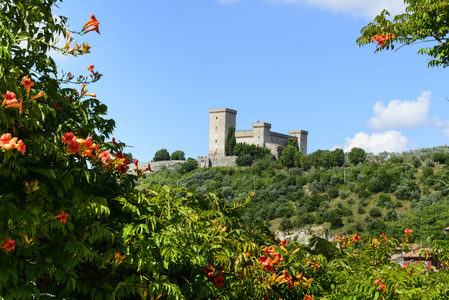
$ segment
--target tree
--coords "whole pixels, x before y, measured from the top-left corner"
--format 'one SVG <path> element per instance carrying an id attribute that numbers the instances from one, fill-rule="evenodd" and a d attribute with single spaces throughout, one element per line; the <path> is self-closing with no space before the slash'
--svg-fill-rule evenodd
<path id="1" fill-rule="evenodd" d="M 305 156 L 303 153 L 298 150 L 298 152 L 295 152 L 294 157 L 294 163 L 295 167 L 302 167 L 301 162 L 302 157 Z"/>
<path id="2" fill-rule="evenodd" d="M 244 154 L 249 154 L 256 160 L 264 158 L 268 155 L 274 158 L 269 149 L 265 147 L 259 147 L 253 144 L 239 143 L 237 143 L 234 148 L 233 151 L 233 155 L 238 156 L 240 157 L 246 155 Z"/>
<path id="3" fill-rule="evenodd" d="M 228 156 L 232 156 L 234 152 L 234 148 L 236 144 L 235 129 L 232 125 L 228 129 L 228 130 L 225 142 L 225 155 Z"/>
<path id="4" fill-rule="evenodd" d="M 375 52 L 385 50 L 393 50 L 395 47 L 394 43 L 401 46 L 410 45 L 427 42 L 434 42 L 433 47 L 425 47 L 418 50 L 418 54 L 423 54 L 431 57 L 428 66 L 441 66 L 446 67 L 449 63 L 449 42 L 447 38 L 449 31 L 447 24 L 449 17 L 449 0 L 429 0 L 425 1 L 411 0 L 404 0 L 406 6 L 406 13 L 394 16 L 393 20 L 389 19 L 390 14 L 385 10 L 375 17 L 374 22 L 369 24 L 361 30 L 362 35 L 357 40 L 358 45 L 365 45 L 375 41 L 378 46 Z"/>
<path id="5" fill-rule="evenodd" d="M 298 149 L 293 146 L 289 145 L 285 147 L 284 147 L 282 151 L 281 155 L 279 159 L 283 166 L 288 167 L 286 168 L 291 168 L 295 166 L 295 153 L 298 152 Z"/>
<path id="6" fill-rule="evenodd" d="M 174 152 L 173 152 L 170 157 L 170 160 L 186 160 L 185 157 L 185 153 L 183 151 L 179 150 L 178 150 Z"/>
<path id="7" fill-rule="evenodd" d="M 295 138 L 288 138 L 287 142 L 287 146 L 289 146 L 289 145 L 294 147 L 298 149 L 299 152 L 298 140 Z"/>
<path id="8" fill-rule="evenodd" d="M 4 99 L 0 111 L 0 162 L 0 179 L 4 184 L 0 184 L 0 274 L 9 274 L 0 278 L 0 296 L 6 299 L 26 299 L 43 297 L 66 298 L 113 298 L 112 293 L 121 281 L 127 279 L 130 285 L 137 285 L 129 272 L 122 272 L 118 266 L 123 262 L 128 247 L 121 227 L 128 221 L 118 197 L 132 198 L 137 196 L 134 184 L 136 176 L 126 175 L 129 159 L 122 151 L 124 144 L 109 140 L 115 125 L 114 121 L 105 118 L 107 107 L 96 99 L 96 95 L 87 91 L 87 85 L 99 80 L 101 76 L 92 65 L 87 68 L 89 73 L 75 77 L 69 73 L 61 75 L 54 61 L 48 54 L 51 49 L 65 55 L 78 56 L 90 52 L 90 45 L 81 43 L 72 45 L 73 37 L 78 33 L 67 31 L 66 18 L 53 16 L 52 7 L 61 1 L 51 0 L 34 0 L 24 1 L 2 1 L 0 8 L 0 46 L 0 93 Z M 82 35 L 98 29 L 99 21 L 93 15 L 78 34 Z M 67 37 L 67 45 L 61 49 L 54 45 L 59 36 Z M 131 292 L 125 289 L 117 292 L 117 297 L 129 296 Z"/>
<path id="9" fill-rule="evenodd" d="M 349 160 L 353 165 L 357 165 L 360 163 L 364 162 L 367 156 L 367 155 L 364 149 L 356 147 L 353 147 L 348 154 Z"/>
<path id="10" fill-rule="evenodd" d="M 309 170 L 313 165 L 312 159 L 310 155 L 303 155 L 302 157 L 301 155 L 300 161 L 301 167 L 305 170 Z"/>
<path id="11" fill-rule="evenodd" d="M 253 163 L 253 158 L 250 154 L 246 154 L 242 156 L 239 156 L 236 160 L 237 165 L 240 166 L 251 166 Z"/>
<path id="12" fill-rule="evenodd" d="M 198 168 L 198 164 L 197 160 L 193 159 L 194 158 L 189 157 L 186 162 L 182 164 L 182 166 L 185 172 L 189 172 L 194 170 Z"/>
<path id="13" fill-rule="evenodd" d="M 344 164 L 345 160 L 344 150 L 340 149 L 337 148 L 331 152 L 331 166 L 334 167 L 340 167 Z"/>
<path id="14" fill-rule="evenodd" d="M 412 158 L 410 160 L 413 166 L 416 168 L 420 167 L 422 164 L 421 160 L 417 157 L 416 156 L 412 156 Z"/>
<path id="15" fill-rule="evenodd" d="M 439 153 L 435 153 L 432 157 L 433 161 L 437 162 L 441 164 L 444 164 L 449 158 L 449 154 L 444 152 L 437 152 Z"/>
<path id="16" fill-rule="evenodd" d="M 153 161 L 165 161 L 170 160 L 170 155 L 167 149 L 163 148 L 163 149 L 158 150 L 155 154 L 153 158 Z"/>

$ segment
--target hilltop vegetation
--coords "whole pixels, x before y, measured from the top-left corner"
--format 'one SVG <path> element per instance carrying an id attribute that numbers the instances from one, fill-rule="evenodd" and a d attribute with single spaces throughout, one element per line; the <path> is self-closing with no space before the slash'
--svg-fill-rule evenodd
<path id="1" fill-rule="evenodd" d="M 252 201 L 243 207 L 241 213 L 244 222 L 249 223 L 254 221 L 265 222 L 273 229 L 279 226 L 283 229 L 307 228 L 312 225 L 321 225 L 328 229 L 328 235 L 362 233 L 371 236 L 387 233 L 399 238 L 404 228 L 413 228 L 415 240 L 429 245 L 432 240 L 445 238 L 443 228 L 449 226 L 448 218 L 449 214 L 448 184 L 449 170 L 449 147 L 442 146 L 437 148 L 414 150 L 400 154 L 383 152 L 377 155 L 369 154 L 364 156 L 366 161 L 353 164 L 342 161 L 340 167 L 333 167 L 331 162 L 324 168 L 321 157 L 337 157 L 345 154 L 341 151 L 318 151 L 308 155 L 303 155 L 303 161 L 308 160 L 312 162 L 310 169 L 294 167 L 288 169 L 269 155 L 257 160 L 249 167 L 220 167 L 204 169 L 198 169 L 183 175 L 179 167 L 172 170 L 163 169 L 140 180 L 140 188 L 153 184 L 164 184 L 192 189 L 200 196 L 210 192 L 217 192 L 229 204 L 243 202 L 248 192 L 256 192 Z"/>

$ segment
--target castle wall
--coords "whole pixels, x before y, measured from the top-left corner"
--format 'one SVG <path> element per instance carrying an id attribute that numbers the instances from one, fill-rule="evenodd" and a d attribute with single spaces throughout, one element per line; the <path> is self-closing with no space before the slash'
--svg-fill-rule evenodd
<path id="1" fill-rule="evenodd" d="M 202 157 L 197 159 L 199 168 L 218 167 L 218 166 L 227 167 L 232 167 L 237 166 L 236 159 L 239 157 L 235 156 L 216 156 L 212 157 Z"/>
<path id="2" fill-rule="evenodd" d="M 271 132 L 270 139 L 270 143 L 276 144 L 282 146 L 282 147 L 286 146 L 289 138 L 296 138 L 289 135 L 281 134 L 282 133 Z"/>
<path id="3" fill-rule="evenodd" d="M 232 167 L 237 166 L 236 159 L 239 157 L 235 156 L 217 156 L 213 157 L 201 157 L 196 159 L 198 163 L 198 168 L 202 168 L 217 167 L 221 166 L 226 167 Z M 157 171 L 165 167 L 169 169 L 173 169 L 176 165 L 181 163 L 185 163 L 187 161 L 179 160 L 172 160 L 168 161 L 144 162 L 139 162 L 138 166 L 140 170 L 147 168 L 148 164 L 150 164 L 152 170 Z M 127 172 L 135 175 L 134 169 L 135 171 L 135 165 L 131 163 Z"/>
<path id="4" fill-rule="evenodd" d="M 236 131 L 235 134 L 236 139 L 236 143 L 243 143 L 250 144 L 254 144 L 254 135 L 253 130 L 247 130 L 243 131 Z"/>
<path id="5" fill-rule="evenodd" d="M 147 168 L 148 164 L 150 164 L 152 171 L 156 171 L 163 167 L 167 167 L 168 169 L 172 169 L 177 164 L 181 163 L 185 163 L 185 161 L 181 160 L 171 160 L 170 161 L 166 161 L 146 162 L 139 162 L 138 165 L 139 169 L 143 169 Z M 130 162 L 128 172 L 133 172 L 135 169 L 135 164 L 131 163 Z"/>
<path id="6" fill-rule="evenodd" d="M 226 167 L 232 167 L 237 166 L 236 162 L 237 156 L 224 156 L 218 157 L 220 156 L 216 156 L 214 157 L 210 157 L 210 159 L 211 167 L 215 167 L 219 166 Z"/>
<path id="7" fill-rule="evenodd" d="M 279 158 L 281 154 L 282 150 L 283 147 L 281 145 L 272 143 L 266 143 L 266 148 L 268 148 L 273 155 L 274 155 L 276 159 L 280 159 Z"/>

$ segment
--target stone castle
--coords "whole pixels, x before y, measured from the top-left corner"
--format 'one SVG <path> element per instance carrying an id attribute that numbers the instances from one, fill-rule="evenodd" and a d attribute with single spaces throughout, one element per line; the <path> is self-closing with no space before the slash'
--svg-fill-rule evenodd
<path id="1" fill-rule="evenodd" d="M 249 130 L 235 131 L 236 143 L 240 143 L 253 144 L 260 147 L 267 147 L 276 158 L 278 158 L 283 147 L 285 147 L 289 138 L 297 139 L 299 149 L 302 153 L 307 154 L 307 140 L 308 132 L 303 130 L 295 130 L 289 131 L 289 135 L 270 131 L 272 125 L 264 122 L 252 123 L 253 130 Z M 210 109 L 209 112 L 210 121 L 209 126 L 209 148 L 208 157 L 225 156 L 225 142 L 229 127 L 232 126 L 236 129 L 236 120 L 237 110 L 226 108 L 221 108 L 219 109 Z"/>
<path id="2" fill-rule="evenodd" d="M 198 158 L 197 160 L 200 167 L 225 166 L 236 166 L 236 156 L 225 156 L 225 143 L 228 130 L 230 126 L 236 128 L 236 120 L 237 110 L 226 108 L 219 109 L 209 109 L 209 116 L 210 120 L 209 125 L 209 149 L 207 157 Z M 308 132 L 303 130 L 290 130 L 288 135 L 270 131 L 271 124 L 263 122 L 253 123 L 253 130 L 235 131 L 236 143 L 240 143 L 253 144 L 260 147 L 267 147 L 275 157 L 279 158 L 282 148 L 286 146 L 289 138 L 293 138 L 297 140 L 299 148 L 302 153 L 307 154 L 307 140 Z"/>
<path id="3" fill-rule="evenodd" d="M 237 110 L 226 108 L 209 109 L 209 149 L 207 157 L 201 157 L 197 159 L 199 168 L 218 166 L 236 166 L 236 156 L 225 156 L 225 143 L 228 130 L 230 126 L 236 128 L 236 120 Z M 304 130 L 290 130 L 288 135 L 270 131 L 271 124 L 263 122 L 252 123 L 253 130 L 249 130 L 235 131 L 236 143 L 240 143 L 253 144 L 260 147 L 265 147 L 269 149 L 274 156 L 278 159 L 283 147 L 285 147 L 289 138 L 297 139 L 299 149 L 302 153 L 307 154 L 307 140 L 308 132 Z M 154 171 L 163 166 L 171 168 L 177 163 L 181 163 L 185 161 L 162 161 L 150 163 Z M 139 168 L 144 168 L 148 165 L 148 161 L 144 163 L 139 163 Z M 134 169 L 134 166 L 130 165 L 130 170 Z"/>

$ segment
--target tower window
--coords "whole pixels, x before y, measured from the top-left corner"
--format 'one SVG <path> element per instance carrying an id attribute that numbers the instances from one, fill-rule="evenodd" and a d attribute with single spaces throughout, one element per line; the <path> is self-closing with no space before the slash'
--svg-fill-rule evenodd
<path id="1" fill-rule="evenodd" d="M 218 127 L 215 127 L 216 130 Z"/>
<path id="2" fill-rule="evenodd" d="M 218 119 L 218 117 L 215 118 Z"/>

